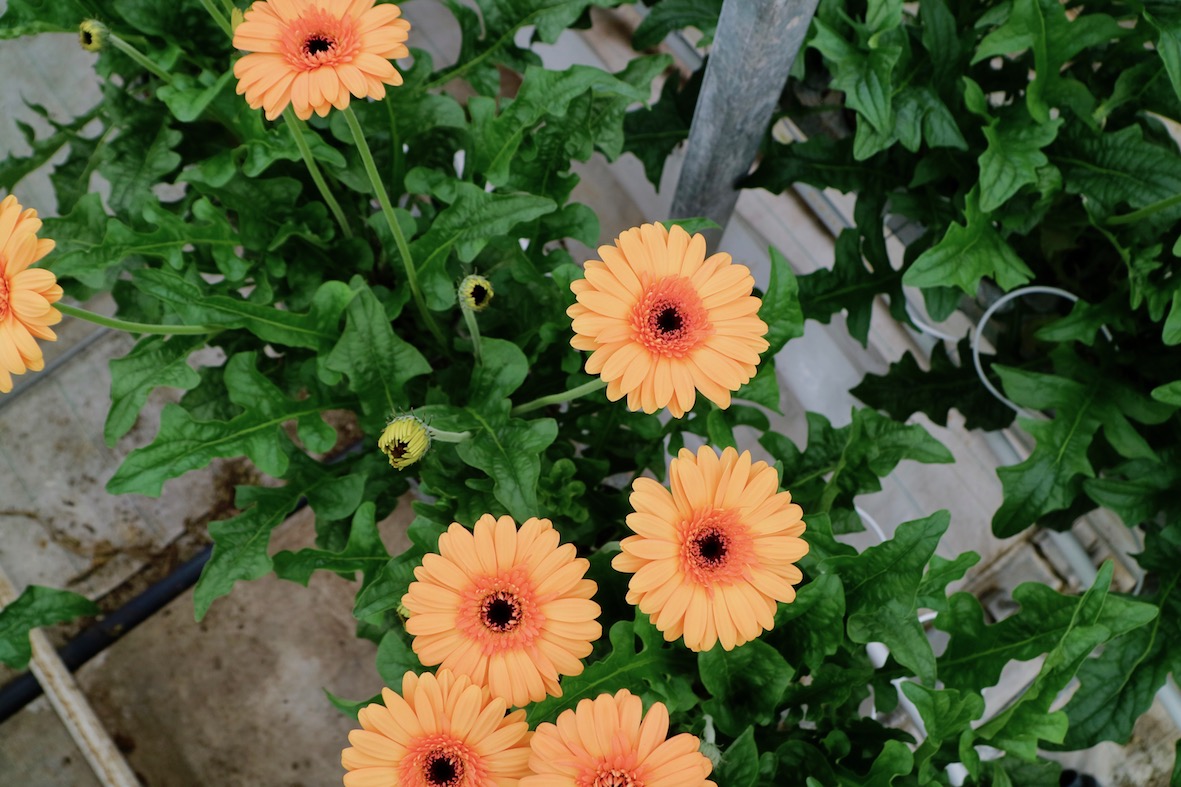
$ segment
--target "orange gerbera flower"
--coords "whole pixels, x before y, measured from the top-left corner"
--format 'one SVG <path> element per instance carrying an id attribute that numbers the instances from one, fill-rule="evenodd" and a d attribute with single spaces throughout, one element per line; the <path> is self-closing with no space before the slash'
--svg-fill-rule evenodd
<path id="1" fill-rule="evenodd" d="M 35 339 L 54 341 L 58 337 L 49 327 L 61 321 L 62 314 L 51 305 L 59 300 L 63 293 L 53 273 L 44 269 L 30 269 L 31 265 L 45 256 L 55 245 L 54 240 L 37 238 L 36 234 L 42 224 L 33 208 L 23 210 L 15 196 L 9 195 L 0 202 L 0 392 L 7 393 L 13 389 L 12 375 L 41 370 L 44 365 L 42 352 Z"/>
<path id="2" fill-rule="evenodd" d="M 629 409 L 651 413 L 665 406 L 677 418 L 693 407 L 697 391 L 722 408 L 729 407 L 731 394 L 754 376 L 760 353 L 767 349 L 767 325 L 756 316 L 762 302 L 751 295 L 754 281 L 747 266 L 732 263 L 730 254 L 718 253 L 706 258 L 705 239 L 699 234 L 691 237 L 678 225 L 669 230 L 655 223 L 623 232 L 614 246 L 600 246 L 601 259 L 585 263 L 585 277 L 570 284 L 578 301 L 566 311 L 573 319 L 572 347 L 593 352 L 586 362 L 586 372 L 600 375 L 607 384 L 607 397 L 614 402 L 626 395 Z"/>
<path id="3" fill-rule="evenodd" d="M 533 736 L 528 764 L 532 773 L 521 780 L 518 787 L 717 787 L 708 777 L 712 769 L 711 761 L 699 752 L 699 738 L 685 732 L 666 740 L 669 724 L 668 708 L 656 701 L 645 716 L 640 698 L 623 689 L 614 695 L 600 694 L 596 700 L 582 699 L 575 710 L 565 710 L 555 723 L 541 723 Z"/>
<path id="4" fill-rule="evenodd" d="M 800 570 L 792 563 L 808 553 L 808 544 L 798 537 L 805 531 L 801 508 L 791 502 L 790 492 L 778 492 L 777 471 L 763 462 L 752 463 L 750 452 L 726 448 L 719 457 L 711 447 L 701 447 L 696 454 L 684 448 L 668 467 L 672 492 L 649 478 L 637 478 L 630 499 L 635 512 L 627 516 L 627 525 L 637 534 L 621 540 L 622 553 L 613 558 L 614 569 L 634 574 L 629 583 L 627 602 L 638 605 L 670 642 L 683 634 L 686 646 L 695 651 L 710 650 L 718 641 L 726 651 L 743 644 L 772 627 L 777 601 L 792 602 L 796 596 L 793 586 L 803 579 Z"/>
<path id="5" fill-rule="evenodd" d="M 472 684 L 469 678 L 440 669 L 439 674 L 407 672 L 404 677 L 401 696 L 386 687 L 381 694 L 386 705 L 370 704 L 357 714 L 363 729 L 349 733 L 350 747 L 342 751 L 342 765 L 349 771 L 344 777 L 345 787 L 516 787 L 519 778 L 527 774 L 530 736 L 523 709 L 507 715 L 505 699 L 491 697 L 487 689 Z"/>
<path id="6" fill-rule="evenodd" d="M 308 119 L 314 111 L 323 118 L 332 106 L 345 110 L 351 97 L 383 99 L 386 85 L 402 85 L 402 77 L 388 60 L 407 56 L 408 21 L 400 18 L 400 8 L 393 4 L 374 5 L 373 0 L 266 0 L 253 3 L 234 32 L 233 46 L 250 52 L 234 64 L 234 74 L 239 80 L 237 90 L 253 108 L 265 107 L 267 120 L 276 119 L 290 103 L 299 119 Z"/>
<path id="7" fill-rule="evenodd" d="M 559 536 L 548 519 L 530 518 L 518 529 L 510 516 L 496 519 L 487 513 L 476 522 L 473 532 L 455 522 L 439 539 L 438 554 L 427 554 L 401 602 L 409 612 L 405 629 L 414 636 L 413 649 L 425 666 L 440 665 L 490 688 L 493 695 L 505 698 L 514 707 L 560 694 L 559 676 L 581 674 L 585 657 L 601 634 L 599 605 L 592 600 L 597 583 L 583 578 L 590 562 L 576 556 L 573 544 L 559 545 Z"/>

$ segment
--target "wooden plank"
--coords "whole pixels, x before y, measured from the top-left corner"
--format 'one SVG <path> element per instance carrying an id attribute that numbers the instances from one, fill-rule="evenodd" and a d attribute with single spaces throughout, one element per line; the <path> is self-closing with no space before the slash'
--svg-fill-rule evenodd
<path id="1" fill-rule="evenodd" d="M 678 218 L 706 216 L 724 227 L 733 211 L 739 195 L 733 184 L 748 172 L 815 11 L 818 0 L 725 0 L 691 127 L 687 156 L 673 201 L 672 216 Z"/>

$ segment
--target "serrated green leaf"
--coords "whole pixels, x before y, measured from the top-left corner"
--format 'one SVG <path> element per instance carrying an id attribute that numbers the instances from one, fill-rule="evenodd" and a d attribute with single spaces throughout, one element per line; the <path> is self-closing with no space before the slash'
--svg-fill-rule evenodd
<path id="1" fill-rule="evenodd" d="M 219 76 L 204 70 L 198 78 L 182 73 L 173 74 L 172 81 L 157 88 L 156 95 L 169 109 L 175 118 L 186 123 L 191 122 L 199 118 L 221 91 L 233 81 L 234 76 L 233 71 L 228 69 Z"/>
<path id="2" fill-rule="evenodd" d="M 168 337 L 151 336 L 143 338 L 127 356 L 109 361 L 111 373 L 111 403 L 104 427 L 104 438 L 107 445 L 112 446 L 133 427 L 150 393 L 158 387 L 170 387 L 190 391 L 200 383 L 200 375 L 188 365 L 189 355 L 204 344 L 204 338 L 181 336 Z"/>
<path id="3" fill-rule="evenodd" d="M 716 777 L 719 783 L 731 787 L 755 787 L 759 772 L 759 754 L 754 738 L 754 726 L 748 726 L 725 750 L 717 768 Z"/>
<path id="4" fill-rule="evenodd" d="M 917 593 L 926 567 L 950 521 L 949 512 L 941 511 L 929 517 L 899 525 L 892 538 L 857 555 L 832 557 L 821 563 L 820 570 L 825 573 L 836 573 L 845 585 L 848 616 L 849 638 L 858 643 L 883 642 L 897 661 L 911 670 L 930 686 L 935 684 L 935 656 L 915 613 Z"/>
<path id="5" fill-rule="evenodd" d="M 760 318 L 769 326 L 765 337 L 769 345 L 763 356 L 774 357 L 789 340 L 803 336 L 805 315 L 800 302 L 800 286 L 789 261 L 772 246 L 769 250 L 771 268 L 769 284 L 758 313 Z"/>
<path id="6" fill-rule="evenodd" d="M 672 713 L 689 708 L 699 702 L 691 690 L 686 675 L 692 673 L 692 659 L 686 657 L 687 651 L 669 646 L 652 624 L 637 610 L 635 622 L 619 621 L 612 626 L 609 633 L 611 652 L 602 658 L 590 663 L 580 675 L 562 678 L 562 697 L 549 697 L 528 707 L 528 720 L 531 725 L 544 721 L 553 722 L 563 711 L 575 708 L 582 698 L 594 698 L 603 693 L 625 688 L 642 697 L 663 701 Z"/>
<path id="7" fill-rule="evenodd" d="M 1026 582 L 1013 589 L 1013 599 L 1021 606 L 1019 611 L 993 625 L 985 625 L 981 603 L 969 593 L 956 593 L 950 599 L 948 611 L 935 618 L 934 626 L 951 635 L 946 650 L 938 659 L 939 675 L 947 688 L 977 691 L 996 684 L 1005 666 L 1012 661 L 1027 661 L 1052 651 L 1080 622 L 1075 617 L 1081 602 L 1079 597 L 1061 594 L 1040 583 Z M 1118 596 L 1106 595 L 1096 619 L 1087 627 L 1098 626 L 1106 629 L 1111 639 L 1144 624 L 1151 618 L 1152 606 Z M 1096 585 L 1105 595 L 1106 585 Z"/>
<path id="8" fill-rule="evenodd" d="M 926 730 L 926 737 L 916 751 L 915 756 L 920 784 L 936 780 L 936 771 L 931 759 L 940 749 L 944 741 L 955 739 L 965 730 L 970 729 L 970 724 L 984 713 L 984 701 L 979 693 L 971 691 L 963 692 L 952 689 L 941 690 L 908 681 L 901 684 L 902 691 L 918 710 Z"/>
<path id="9" fill-rule="evenodd" d="M 532 195 L 490 193 L 471 183 L 457 182 L 455 201 L 435 217 L 428 232 L 411 244 L 411 252 L 419 271 L 423 291 L 429 307 L 436 310 L 445 310 L 455 303 L 454 283 L 444 264 L 453 248 L 462 262 L 471 262 L 492 238 L 508 236 L 514 227 L 554 211 L 557 206 L 551 199 Z"/>
<path id="10" fill-rule="evenodd" d="M 353 574 L 359 570 L 363 575 L 362 587 L 368 585 L 391 558 L 383 544 L 375 522 L 375 505 L 371 502 L 364 502 L 356 510 L 345 549 L 336 553 L 317 549 L 302 549 L 297 552 L 285 551 L 276 554 L 273 559 L 274 569 L 277 576 L 306 586 L 312 574 L 318 570 L 326 570 L 341 574 Z"/>
<path id="11" fill-rule="evenodd" d="M 1100 210 L 1110 213 L 1123 204 L 1133 209 L 1142 208 L 1181 193 L 1181 155 L 1174 149 L 1145 140 L 1140 126 L 1132 125 L 1122 129 L 1098 134 L 1079 130 L 1062 136 L 1063 152 L 1057 161 L 1062 172 L 1065 190 L 1094 201 Z M 1170 209 L 1156 215 L 1164 220 L 1172 220 L 1181 214 L 1181 209 Z"/>
<path id="12" fill-rule="evenodd" d="M 892 299 L 901 298 L 901 272 L 888 268 L 869 271 L 862 259 L 859 234 L 856 230 L 848 229 L 843 231 L 836 241 L 834 266 L 831 270 L 823 269 L 797 278 L 800 304 L 805 317 L 827 324 L 836 312 L 847 310 L 847 326 L 850 334 L 866 347 L 874 300 L 879 294 L 886 293 Z"/>
<path id="13" fill-rule="evenodd" d="M 932 347 L 928 370 L 921 369 L 914 355 L 907 351 L 899 361 L 891 364 L 885 375 L 866 374 L 862 381 L 849 392 L 873 408 L 885 411 L 896 420 L 903 421 L 916 412 L 922 412 L 939 426 L 947 426 L 949 410 L 954 407 L 965 416 L 964 428 L 992 430 L 1003 428 L 1011 423 L 1016 415 L 1012 410 L 997 400 L 982 386 L 974 369 L 968 364 L 957 366 L 951 359 L 944 344 L 938 343 Z M 958 358 L 970 358 L 970 340 L 965 337 L 957 346 Z"/>
<path id="14" fill-rule="evenodd" d="M 288 398 L 256 368 L 256 352 L 233 355 L 227 364 L 224 378 L 230 400 L 245 410 L 229 421 L 197 421 L 179 405 L 169 404 L 162 410 L 160 429 L 152 443 L 129 454 L 106 486 L 112 494 L 134 493 L 158 496 L 165 481 L 206 465 L 215 458 L 245 455 L 263 472 L 276 477 L 285 476 L 289 462 L 280 433 L 282 423 L 296 420 L 301 438 L 311 450 L 329 450 L 336 434 L 319 417 L 324 410 L 342 407 L 342 403 L 319 402 L 314 399 L 295 401 Z"/>
<path id="15" fill-rule="evenodd" d="M 164 269 L 141 269 L 134 274 L 133 283 L 140 291 L 165 303 L 181 317 L 185 324 L 204 324 L 219 328 L 241 328 L 249 331 L 265 342 L 325 351 L 340 337 L 339 324 L 341 314 L 359 290 L 339 281 L 324 282 L 314 293 L 310 310 L 306 313 L 298 313 L 259 304 L 238 297 L 206 293 L 199 284 L 172 271 Z"/>
<path id="16" fill-rule="evenodd" d="M 1062 743 L 1067 730 L 1067 715 L 1060 710 L 1050 714 L 1049 709 L 1060 691 L 1066 688 L 1083 662 L 1096 647 L 1121 633 L 1143 626 L 1157 615 L 1156 607 L 1123 599 L 1122 621 L 1118 632 L 1106 627 L 1108 593 L 1114 565 L 1108 560 L 1100 570 L 1091 588 L 1080 598 L 1067 630 L 1047 656 L 1037 677 L 1015 703 L 977 729 L 977 734 L 994 745 L 1027 760 L 1034 759 L 1039 740 Z"/>
<path id="17" fill-rule="evenodd" d="M 824 660 L 837 652 L 844 640 L 842 631 L 846 610 L 844 587 L 838 574 L 820 574 L 807 583 L 798 588 L 795 600 L 789 604 L 780 604 L 776 613 L 774 630 L 768 637 L 791 648 L 790 654 L 799 653 L 798 660 L 812 671 L 819 669 Z M 809 542 L 811 556 L 821 553 L 814 545 L 820 525 L 815 517 L 809 515 L 803 539 Z"/>
<path id="18" fill-rule="evenodd" d="M 382 637 L 377 653 L 376 666 L 379 674 L 386 685 L 397 689 L 401 688 L 404 676 L 407 672 L 422 673 L 424 668 L 417 656 L 406 641 L 407 635 L 404 630 L 395 628 L 389 631 Z"/>
<path id="19" fill-rule="evenodd" d="M 712 697 L 702 705 L 702 710 L 713 717 L 719 729 L 729 735 L 738 735 L 747 724 L 768 725 L 774 720 L 781 699 L 795 671 L 773 647 L 757 639 L 728 652 L 718 647 L 698 653 L 697 664 L 702 683 Z"/>
<path id="20" fill-rule="evenodd" d="M 983 131 L 988 143 L 987 149 L 979 156 L 980 178 L 979 208 L 985 213 L 992 213 L 1024 186 L 1038 181 L 1038 168 L 1049 166 L 1049 159 L 1040 150 L 1053 142 L 1063 121 L 1059 118 L 1039 124 L 1005 116 L 985 126 Z"/>
<path id="21" fill-rule="evenodd" d="M 978 191 L 974 188 L 965 199 L 965 224 L 950 224 L 942 239 L 916 259 L 903 276 L 903 283 L 917 287 L 956 286 L 969 295 L 975 295 L 980 279 L 986 276 L 993 277 L 1004 290 L 1009 290 L 1028 282 L 1034 274 L 1001 237 L 986 214 L 980 208 Z"/>
<path id="22" fill-rule="evenodd" d="M 912 773 L 914 766 L 914 755 L 904 742 L 888 739 L 861 784 L 865 787 L 890 787 L 894 782 L 895 777 Z"/>
<path id="23" fill-rule="evenodd" d="M 31 148 L 31 155 L 19 157 L 9 154 L 0 163 L 0 187 L 12 194 L 15 187 L 24 177 L 46 165 L 64 146 L 71 146 L 71 157 L 76 153 L 75 148 L 84 150 L 93 148 L 95 142 L 82 137 L 78 133 L 99 114 L 97 108 L 67 123 L 58 123 L 44 108 L 34 104 L 29 104 L 30 108 L 47 121 L 55 131 L 44 139 L 36 139 L 33 128 L 22 121 L 15 121 L 16 125 L 24 132 L 25 140 Z M 63 206 L 59 197 L 59 211 L 68 210 L 70 206 Z M 4 39 L 4 29 L 0 26 L 0 40 Z M 54 170 L 62 168 L 59 164 Z"/>
<path id="24" fill-rule="evenodd" d="M 494 427 L 481 418 L 482 429 L 472 437 L 456 445 L 456 453 L 463 462 L 486 473 L 494 482 L 493 492 L 496 498 L 516 521 L 521 522 L 530 517 L 545 514 L 538 510 L 537 487 L 540 471 L 540 453 L 556 439 L 558 430 L 557 423 L 549 418 L 528 421 L 512 419 L 502 426 Z"/>
<path id="25" fill-rule="evenodd" d="M 1119 382 L 1100 379 L 1087 384 L 1052 375 L 1040 374 L 997 365 L 993 368 L 1001 375 L 1007 395 L 1019 404 L 1036 409 L 1054 409 L 1054 419 L 1047 421 L 1020 418 L 1019 422 L 1038 442 L 1028 459 L 1017 465 L 997 469 L 1006 493 L 1004 502 L 993 518 L 993 533 L 999 537 L 1010 537 L 1049 512 L 1068 507 L 1082 489 L 1083 478 L 1093 478 L 1095 474 L 1086 452 L 1100 426 L 1115 449 L 1129 458 L 1156 457 L 1127 420 L 1112 388 Z M 1136 414 L 1142 421 L 1145 414 Z"/>
<path id="26" fill-rule="evenodd" d="M 99 609 L 92 601 L 73 592 L 29 584 L 18 597 L 0 609 L 0 662 L 15 670 L 24 670 L 32 656 L 29 634 L 33 629 L 68 621 L 81 616 L 98 614 Z"/>
<path id="27" fill-rule="evenodd" d="M 349 388 L 359 398 L 363 414 L 362 425 L 368 431 L 378 430 L 390 416 L 410 404 L 405 388 L 408 381 L 431 371 L 430 365 L 417 349 L 394 333 L 384 309 L 372 292 L 358 277 L 351 284 L 358 291 L 346 310 L 346 327 L 339 341 L 325 359 L 325 367 L 348 376 Z"/>
<path id="28" fill-rule="evenodd" d="M 108 202 L 115 211 L 134 217 L 140 216 L 144 208 L 156 199 L 152 189 L 181 164 L 181 156 L 173 150 L 181 142 L 182 134 L 165 123 L 156 128 L 130 127 L 102 149 L 99 171 L 112 186 Z"/>
<path id="29" fill-rule="evenodd" d="M 894 125 L 894 113 L 891 99 L 893 87 L 892 78 L 894 69 L 903 53 L 899 45 L 881 43 L 877 46 L 866 50 L 851 44 L 818 17 L 813 20 L 814 34 L 808 45 L 819 50 L 833 70 L 832 89 L 845 91 L 845 105 L 854 110 L 878 132 L 885 134 L 892 132 Z"/>
<path id="30" fill-rule="evenodd" d="M 936 555 L 932 556 L 929 567 L 920 584 L 916 596 L 916 607 L 929 609 L 941 612 L 947 609 L 946 589 L 949 584 L 962 578 L 968 570 L 980 561 L 980 554 L 969 551 L 961 554 L 951 561 Z"/>
<path id="31" fill-rule="evenodd" d="M 258 579 L 271 571 L 272 563 L 267 551 L 271 533 L 296 507 L 303 492 L 301 485 L 289 484 L 283 487 L 271 488 L 239 486 L 234 504 L 244 512 L 230 519 L 209 523 L 209 532 L 214 541 L 214 549 L 194 589 L 193 596 L 196 621 L 201 621 L 214 600 L 229 593 L 236 582 Z"/>

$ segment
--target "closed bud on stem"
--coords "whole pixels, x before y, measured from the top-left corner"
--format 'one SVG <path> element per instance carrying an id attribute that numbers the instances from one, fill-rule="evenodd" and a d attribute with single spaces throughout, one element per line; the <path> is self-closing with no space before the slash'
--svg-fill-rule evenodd
<path id="1" fill-rule="evenodd" d="M 472 311 L 481 311 L 487 308 L 494 294 L 491 283 L 486 277 L 474 274 L 466 277 L 461 281 L 458 291 L 460 301 L 465 308 Z"/>
<path id="2" fill-rule="evenodd" d="M 408 414 L 394 417 L 385 428 L 378 441 L 379 448 L 387 457 L 392 467 L 401 470 L 421 460 L 430 448 L 431 442 L 431 435 L 426 425 L 417 417 Z"/>
<path id="3" fill-rule="evenodd" d="M 98 21 L 93 19 L 86 19 L 79 26 L 79 42 L 82 48 L 89 52 L 96 52 L 102 49 L 107 36 L 107 27 Z"/>

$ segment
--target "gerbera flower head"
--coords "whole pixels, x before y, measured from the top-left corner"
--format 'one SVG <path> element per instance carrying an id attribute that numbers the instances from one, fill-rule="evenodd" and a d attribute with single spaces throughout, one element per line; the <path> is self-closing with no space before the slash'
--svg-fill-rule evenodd
<path id="1" fill-rule="evenodd" d="M 700 742 L 694 735 L 683 733 L 667 739 L 669 716 L 666 706 L 656 701 L 645 715 L 640 698 L 623 689 L 614 695 L 601 694 L 594 700 L 582 699 L 576 709 L 563 711 L 554 723 L 541 723 L 532 737 L 529 764 L 531 774 L 520 780 L 519 787 L 717 787 L 708 777 L 712 769 L 711 761 L 699 751 Z"/>
<path id="2" fill-rule="evenodd" d="M 522 706 L 550 695 L 560 696 L 559 676 L 581 674 L 584 659 L 601 633 L 599 605 L 592 600 L 597 584 L 584 578 L 590 562 L 577 556 L 573 544 L 559 545 L 559 535 L 548 519 L 530 518 L 518 528 L 508 515 L 497 519 L 487 513 L 477 521 L 472 531 L 455 522 L 439 539 L 438 552 L 425 555 L 402 602 L 409 614 L 404 627 L 414 636 L 413 649 L 425 666 L 437 665 L 471 677 L 476 684 L 488 686 L 493 696 L 504 697 L 511 706 Z"/>
<path id="3" fill-rule="evenodd" d="M 430 432 L 424 423 L 413 415 L 408 414 L 394 417 L 384 429 L 378 441 L 378 447 L 387 457 L 391 465 L 396 469 L 401 470 L 419 461 L 429 449 L 431 444 Z"/>
<path id="4" fill-rule="evenodd" d="M 720 407 L 729 407 L 731 395 L 754 376 L 760 353 L 767 349 L 767 325 L 756 316 L 762 301 L 752 296 L 754 281 L 747 266 L 733 263 L 726 252 L 707 257 L 704 236 L 691 236 L 678 225 L 667 231 L 661 224 L 646 224 L 622 233 L 614 246 L 600 246 L 600 259 L 585 263 L 585 277 L 570 284 L 578 300 L 566 311 L 573 321 L 572 347 L 593 352 L 586 362 L 586 372 L 600 375 L 607 384 L 607 396 L 612 402 L 626 396 L 629 409 L 651 413 L 665 406 L 678 419 L 694 406 L 697 391 Z"/>
<path id="5" fill-rule="evenodd" d="M 62 314 L 52 306 L 64 293 L 50 270 L 29 268 L 54 248 L 54 240 L 39 239 L 36 234 L 42 224 L 34 209 L 24 209 L 12 194 L 0 201 L 0 393 L 7 393 L 13 389 L 12 375 L 41 370 L 44 365 L 42 352 L 35 339 L 53 341 L 57 338 L 50 326 L 61 322 Z"/>
<path id="6" fill-rule="evenodd" d="M 387 85 L 401 85 L 402 77 L 388 60 L 406 57 L 409 22 L 400 18 L 400 7 L 391 3 L 374 6 L 373 0 L 259 0 L 245 12 L 244 21 L 234 29 L 233 45 L 249 53 L 235 63 L 234 72 L 239 81 L 237 88 L 252 108 L 264 107 L 267 119 L 274 120 L 290 103 L 299 119 L 308 119 L 313 112 L 325 117 L 331 107 L 346 109 L 351 97 L 382 99 Z"/>
<path id="7" fill-rule="evenodd" d="M 459 295 L 461 303 L 468 309 L 472 311 L 481 311 L 487 308 L 494 294 L 491 282 L 484 276 L 474 274 L 464 277 L 459 287 Z"/>
<path id="8" fill-rule="evenodd" d="M 105 25 L 98 21 L 93 19 L 86 19 L 79 26 L 79 41 L 80 45 L 85 51 L 92 52 L 97 52 L 101 50 L 105 42 L 107 33 L 107 29 Z"/>
<path id="9" fill-rule="evenodd" d="M 701 447 L 696 454 L 684 448 L 668 467 L 671 490 L 648 478 L 636 479 L 630 499 L 635 512 L 627 516 L 627 526 L 637 534 L 621 540 L 622 552 L 613 559 L 613 568 L 632 574 L 626 601 L 639 607 L 670 642 L 683 635 L 686 646 L 695 651 L 710 650 L 718 641 L 726 651 L 745 643 L 772 627 L 777 601 L 790 602 L 795 598 L 794 586 L 803 576 L 793 563 L 808 553 L 808 544 L 800 538 L 805 529 L 800 507 L 792 503 L 790 493 L 778 491 L 778 473 L 762 461 L 752 463 L 750 452 L 726 448 L 720 456 L 710 447 Z"/>
<path id="10" fill-rule="evenodd" d="M 469 678 L 440 669 L 439 674 L 406 672 L 400 695 L 386 687 L 382 693 L 384 704 L 370 704 L 357 714 L 362 728 L 349 733 L 350 748 L 343 749 L 341 761 L 348 772 L 343 778 L 345 787 L 488 787 L 495 785 L 516 785 L 518 779 L 528 773 L 529 743 L 530 736 L 524 710 L 506 715 L 505 699 L 492 697 L 486 688 L 473 685 Z"/>

